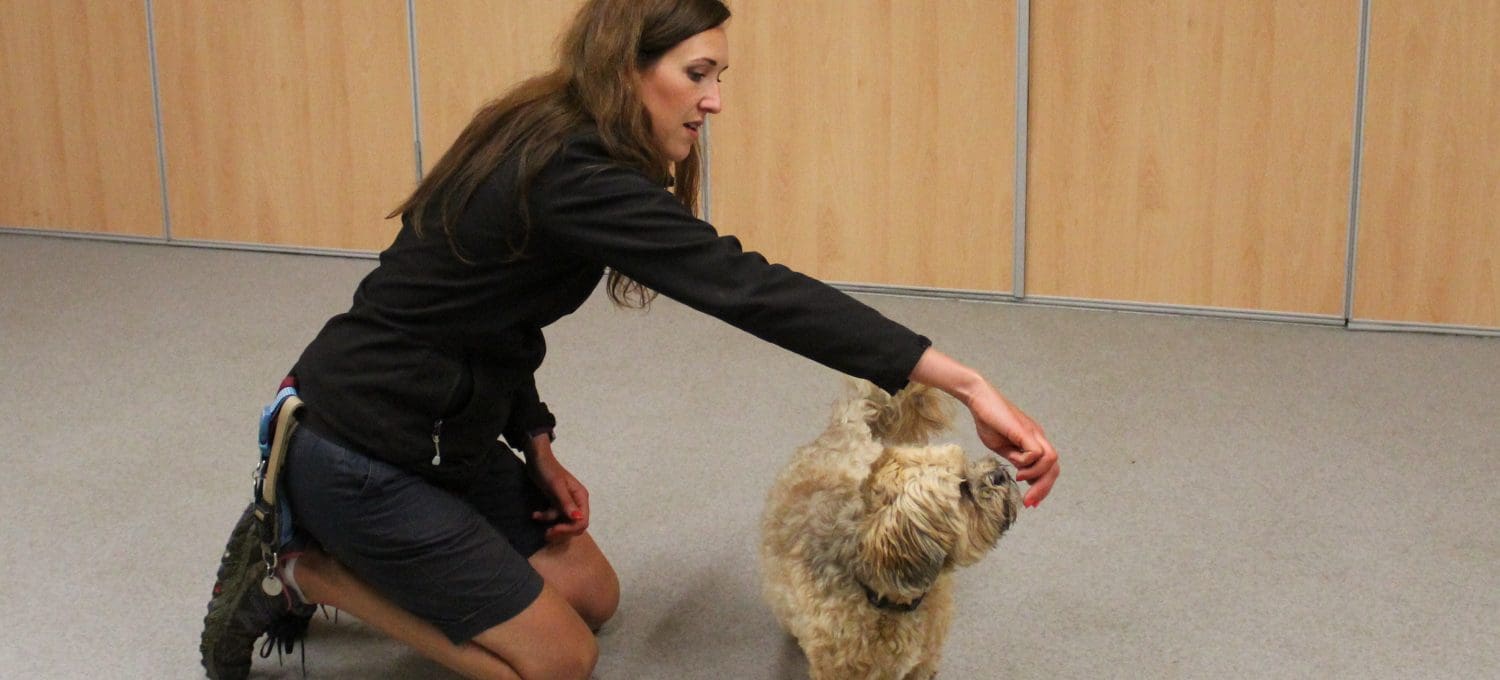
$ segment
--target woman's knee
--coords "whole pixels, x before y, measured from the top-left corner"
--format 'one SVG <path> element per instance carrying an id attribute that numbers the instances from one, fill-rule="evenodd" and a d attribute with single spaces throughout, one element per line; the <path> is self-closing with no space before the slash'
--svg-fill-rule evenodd
<path id="1" fill-rule="evenodd" d="M 612 566 L 595 545 L 592 550 L 584 553 L 588 558 L 579 561 L 577 570 L 573 572 L 575 594 L 569 600 L 592 631 L 597 631 L 614 616 L 618 608 L 621 595 L 618 577 Z"/>
<path id="2" fill-rule="evenodd" d="M 620 601 L 620 587 L 617 576 L 606 564 L 603 569 L 594 569 L 585 574 L 571 572 L 566 580 L 554 576 L 547 580 L 554 585 L 591 631 L 597 631 L 615 615 Z"/>
<path id="3" fill-rule="evenodd" d="M 614 616 L 618 608 L 621 594 L 618 578 L 613 569 L 606 563 L 601 573 L 596 578 L 590 596 L 579 604 L 579 613 L 592 630 L 597 631 Z"/>
<path id="4" fill-rule="evenodd" d="M 553 544 L 531 558 L 531 562 L 546 581 L 561 594 L 591 630 L 597 631 L 616 614 L 620 600 L 620 586 L 617 574 L 592 539 L 585 534 L 562 544 Z"/>

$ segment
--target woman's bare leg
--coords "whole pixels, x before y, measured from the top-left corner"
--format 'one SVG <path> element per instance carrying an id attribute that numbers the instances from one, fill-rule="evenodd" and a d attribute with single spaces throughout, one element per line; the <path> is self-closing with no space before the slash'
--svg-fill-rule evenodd
<path id="1" fill-rule="evenodd" d="M 470 642 L 455 646 L 440 630 L 392 603 L 325 553 L 315 549 L 304 552 L 297 560 L 294 578 L 306 600 L 344 610 L 389 636 L 409 646 L 426 657 L 469 678 L 516 680 L 538 680 L 556 678 L 587 678 L 597 658 L 597 645 L 587 626 L 563 597 L 545 584 L 541 596 L 517 616 L 478 635 Z"/>
<path id="2" fill-rule="evenodd" d="M 616 573 L 594 540 L 585 532 L 566 541 L 548 545 L 528 559 L 531 564 L 543 578 L 545 582 L 563 597 L 591 629 L 596 631 L 615 614 L 620 598 L 620 587 Z"/>

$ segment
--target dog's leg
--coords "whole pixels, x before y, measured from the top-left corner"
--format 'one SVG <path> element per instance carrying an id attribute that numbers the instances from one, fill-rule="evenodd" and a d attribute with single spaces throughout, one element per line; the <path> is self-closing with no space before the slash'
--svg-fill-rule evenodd
<path id="1" fill-rule="evenodd" d="M 847 672 L 837 660 L 835 655 L 826 650 L 810 649 L 804 648 L 809 666 L 809 680 L 841 680 L 849 677 Z"/>
<path id="2" fill-rule="evenodd" d="M 810 680 L 837 680 L 842 677 L 842 671 L 834 664 L 829 663 L 823 659 L 821 663 L 809 658 L 809 676 Z"/>
<path id="3" fill-rule="evenodd" d="M 878 680 L 882 676 L 872 669 L 862 664 L 853 663 L 856 659 L 850 659 L 847 654 L 840 654 L 835 651 L 826 649 L 822 650 L 806 650 L 809 663 L 809 680 Z"/>
<path id="4" fill-rule="evenodd" d="M 861 670 L 852 670 L 848 667 L 836 664 L 825 664 L 823 665 L 810 665 L 809 674 L 810 680 L 880 680 L 888 675 L 867 669 Z"/>
<path id="5" fill-rule="evenodd" d="M 945 640 L 951 623 L 953 602 L 950 587 L 951 581 L 946 580 L 929 593 L 928 602 L 924 602 L 923 607 L 930 606 L 930 614 L 921 644 L 920 659 L 916 666 L 904 676 L 903 680 L 931 680 L 937 673 Z"/>
<path id="6" fill-rule="evenodd" d="M 840 678 L 839 671 L 830 665 L 823 665 L 815 664 L 810 661 L 809 672 L 809 676 L 810 680 L 836 680 Z"/>

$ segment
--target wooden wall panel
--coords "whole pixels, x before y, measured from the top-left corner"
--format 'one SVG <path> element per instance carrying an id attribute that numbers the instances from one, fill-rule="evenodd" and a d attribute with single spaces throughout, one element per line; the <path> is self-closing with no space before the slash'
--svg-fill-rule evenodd
<path id="1" fill-rule="evenodd" d="M 855 2 L 846 0 L 774 1 L 739 0 L 728 25 L 731 68 L 724 74 L 723 113 L 711 120 L 711 219 L 722 232 L 737 234 L 748 247 L 805 272 L 828 280 L 990 291 L 1011 290 L 1014 167 L 1015 3 L 1005 0 Z"/>
<path id="2" fill-rule="evenodd" d="M 155 120 L 144 3 L 139 0 L 0 0 L 0 149 L 0 226 L 21 227 L 159 237 L 163 235 Z"/>
<path id="3" fill-rule="evenodd" d="M 1289 0 L 1202 2 L 1198 0 L 1036 0 L 1032 5 L 1027 278 L 1027 294 L 1327 315 L 1343 314 L 1360 2 Z"/>
<path id="4" fill-rule="evenodd" d="M 510 0 L 502 4 L 487 0 L 421 0 L 415 4 L 418 53 L 423 159 L 424 171 L 429 170 L 454 141 L 478 108 L 526 78 L 549 70 L 555 62 L 555 41 L 582 2 L 578 0 Z"/>
<path id="5" fill-rule="evenodd" d="M 1353 316 L 1367 320 L 1500 327 L 1500 170 L 1500 0 L 1374 2 L 1371 27 L 1361 199 Z"/>
<path id="6" fill-rule="evenodd" d="M 256 2 L 208 3 L 189 0 L 157 0 L 154 10 L 173 237 L 179 238 L 363 250 L 383 249 L 400 224 L 383 219 L 414 186 L 416 171 L 406 2 L 399 0 L 260 0 Z"/>

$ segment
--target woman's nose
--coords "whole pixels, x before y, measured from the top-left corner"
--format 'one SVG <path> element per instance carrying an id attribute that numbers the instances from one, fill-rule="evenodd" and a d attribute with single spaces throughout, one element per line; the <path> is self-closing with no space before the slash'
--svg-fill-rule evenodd
<path id="1" fill-rule="evenodd" d="M 699 103 L 700 109 L 707 113 L 718 114 L 722 109 L 721 91 L 719 83 L 714 83 L 707 94 Z"/>

